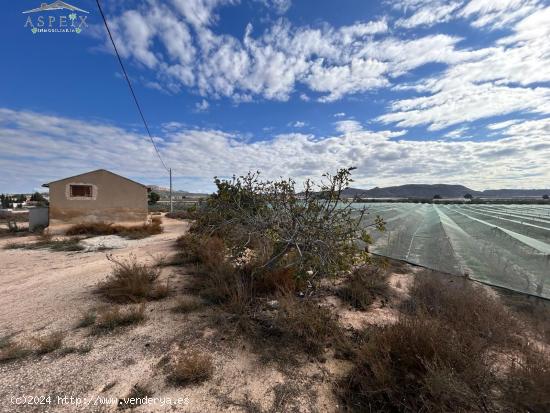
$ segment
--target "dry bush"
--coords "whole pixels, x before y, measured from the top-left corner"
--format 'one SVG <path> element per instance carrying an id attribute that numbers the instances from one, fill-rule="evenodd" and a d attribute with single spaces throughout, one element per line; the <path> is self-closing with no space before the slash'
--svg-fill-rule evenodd
<path id="1" fill-rule="evenodd" d="M 311 355 L 316 356 L 321 355 L 331 339 L 340 333 L 338 324 L 330 310 L 308 299 L 298 299 L 292 296 L 288 295 L 286 296 L 281 296 L 279 300 L 279 311 L 274 321 L 275 327 L 284 342 Z"/>
<path id="2" fill-rule="evenodd" d="M 79 243 L 80 239 L 76 238 L 62 239 L 55 239 L 49 235 L 43 234 L 39 236 L 37 241 L 30 243 L 14 243 L 14 242 L 6 244 L 4 248 L 7 249 L 27 249 L 31 250 L 38 249 L 50 249 L 56 251 L 81 251 L 85 248 Z"/>
<path id="3" fill-rule="evenodd" d="M 77 322 L 75 326 L 75 328 L 84 328 L 92 325 L 96 322 L 97 314 L 95 310 L 90 310 L 90 311 L 83 313 L 81 317 Z"/>
<path id="4" fill-rule="evenodd" d="M 71 227 L 66 231 L 66 235 L 82 235 L 89 236 L 112 235 L 117 235 L 131 239 L 139 239 L 162 233 L 163 229 L 161 225 L 161 217 L 153 217 L 151 223 L 147 223 L 139 225 L 131 226 L 114 225 L 114 224 L 101 222 L 93 223 L 87 223 L 77 224 Z"/>
<path id="5" fill-rule="evenodd" d="M 63 335 L 59 332 L 53 332 L 53 333 L 39 337 L 36 337 L 32 339 L 34 350 L 37 354 L 44 354 L 49 353 L 61 348 L 63 340 Z"/>
<path id="6" fill-rule="evenodd" d="M 203 242 L 203 238 L 196 234 L 188 233 L 177 238 L 176 242 L 176 246 L 178 250 L 178 257 L 183 264 L 192 263 L 197 263 L 200 261 L 199 252 L 201 248 Z"/>
<path id="7" fill-rule="evenodd" d="M 412 318 L 403 318 L 393 325 L 371 331 L 369 341 L 355 354 L 354 367 L 341 384 L 343 402 L 348 410 L 360 412 L 416 412 L 420 411 L 455 412 L 488 411 L 486 407 L 490 404 L 486 397 L 492 393 L 496 380 L 490 368 L 493 361 L 483 352 L 477 352 L 478 348 L 444 323 L 425 316 L 419 316 Z"/>
<path id="8" fill-rule="evenodd" d="M 514 319 L 506 307 L 501 304 L 497 299 L 489 296 L 484 288 L 476 285 L 467 279 L 455 277 L 445 277 L 428 271 L 417 275 L 409 292 L 411 298 L 403 305 L 407 313 L 424 313 L 443 320 L 463 335 L 468 334 L 481 337 L 488 345 L 497 344 L 501 345 L 510 344 L 511 332 L 517 331 L 518 327 Z"/>
<path id="9" fill-rule="evenodd" d="M 337 295 L 356 308 L 362 310 L 366 310 L 373 302 L 377 296 L 388 296 L 389 286 L 386 272 L 378 267 L 372 266 L 363 266 L 358 268 L 349 276 L 338 290 Z"/>
<path id="10" fill-rule="evenodd" d="M 157 280 L 160 275 L 160 269 L 158 266 L 139 263 L 135 256 L 131 255 L 129 259 L 125 260 L 115 260 L 111 255 L 107 258 L 114 263 L 112 272 L 107 279 L 100 283 L 97 288 L 97 292 L 101 294 L 110 301 L 122 303 L 137 302 L 146 299 L 153 299 L 158 298 L 158 294 L 159 288 Z"/>
<path id="11" fill-rule="evenodd" d="M 187 313 L 192 312 L 198 309 L 202 306 L 202 301 L 196 297 L 188 296 L 183 297 L 179 298 L 176 305 L 172 310 L 177 313 Z"/>
<path id="12" fill-rule="evenodd" d="M 22 358 L 28 355 L 31 352 L 21 344 L 14 341 L 13 342 L 11 334 L 6 336 L 0 337 L 0 363 L 8 362 Z"/>
<path id="13" fill-rule="evenodd" d="M 511 368 L 503 381 L 503 388 L 502 392 L 504 404 L 508 409 L 508 411 L 538 413 L 545 413 L 550 412 L 550 356 L 546 352 L 530 348 L 524 348 L 521 355 L 514 360 Z"/>
<path id="14" fill-rule="evenodd" d="M 116 228 L 113 224 L 101 222 L 95 223 L 86 223 L 76 224 L 72 226 L 66 231 L 66 235 L 74 236 L 75 235 L 92 235 L 96 236 L 103 235 L 116 235 L 117 233 Z"/>
<path id="15" fill-rule="evenodd" d="M 550 304 L 547 300 L 532 296 L 528 296 L 514 292 L 503 290 L 499 290 L 499 295 L 505 305 L 511 309 L 520 320 L 537 334 L 540 339 L 550 345 Z"/>
<path id="16" fill-rule="evenodd" d="M 168 218 L 175 219 L 180 219 L 185 220 L 194 219 L 195 217 L 195 209 L 188 209 L 186 210 L 181 210 L 167 213 L 165 216 Z"/>
<path id="17" fill-rule="evenodd" d="M 260 272 L 254 276 L 255 293 L 259 295 L 270 295 L 279 293 L 282 294 L 290 294 L 306 287 L 305 282 L 297 277 L 293 268 L 274 268 L 276 269 Z"/>
<path id="18" fill-rule="evenodd" d="M 212 376 L 214 369 L 211 357 L 198 351 L 196 350 L 178 354 L 177 359 L 170 365 L 168 379 L 175 384 L 180 385 L 185 385 L 195 383 L 200 383 L 207 380 Z"/>
<path id="19" fill-rule="evenodd" d="M 93 333 L 97 334 L 114 330 L 116 328 L 139 323 L 145 319 L 145 307 L 144 303 L 139 305 L 123 308 L 116 306 L 112 307 L 108 307 L 98 310 L 97 317 L 93 329 Z"/>

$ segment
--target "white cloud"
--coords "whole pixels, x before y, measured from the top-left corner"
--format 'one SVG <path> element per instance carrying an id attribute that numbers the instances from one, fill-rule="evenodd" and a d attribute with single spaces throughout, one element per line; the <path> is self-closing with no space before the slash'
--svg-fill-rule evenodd
<path id="1" fill-rule="evenodd" d="M 292 122 L 289 126 L 291 126 L 297 128 L 302 128 L 306 126 L 307 126 L 307 122 L 299 121 L 294 121 L 296 122 Z"/>
<path id="2" fill-rule="evenodd" d="M 456 129 L 449 132 L 444 135 L 445 138 L 454 139 L 461 139 L 465 138 L 465 133 L 470 129 L 467 127 L 462 127 L 457 129 Z"/>
<path id="3" fill-rule="evenodd" d="M 201 112 L 207 111 L 210 105 L 209 106 L 209 102 L 204 99 L 200 102 L 195 103 L 195 107 L 196 111 Z"/>
<path id="4" fill-rule="evenodd" d="M 419 125 L 429 125 L 429 129 L 436 130 L 459 123 L 518 112 L 541 114 L 550 114 L 550 88 L 540 85 L 550 81 L 550 40 L 550 25 L 540 24 L 550 19 L 550 7 L 537 11 L 514 25 L 512 34 L 498 41 L 497 45 L 471 52 L 468 58 L 451 62 L 448 68 L 440 74 L 411 85 L 400 85 L 401 90 L 409 89 L 428 94 L 412 98 L 394 101 L 390 108 L 391 112 L 378 117 L 385 123 L 395 122 L 402 127 L 409 127 Z"/>
<path id="5" fill-rule="evenodd" d="M 308 177 L 318 177 L 324 172 L 351 165 L 359 167 L 354 177 L 358 186 L 382 186 L 408 182 L 441 183 L 460 183 L 482 189 L 508 186 L 521 187 L 544 187 L 550 178 L 550 171 L 547 167 L 547 155 L 550 148 L 550 119 L 541 119 L 512 125 L 505 129 L 504 138 L 491 141 L 452 140 L 426 141 L 398 140 L 405 132 L 392 130 L 374 131 L 360 129 L 360 124 L 344 123 L 337 136 L 320 137 L 299 133 L 277 135 L 270 140 L 250 141 L 232 133 L 209 129 L 195 129 L 178 124 L 166 131 L 165 140 L 158 145 L 162 156 L 174 170 L 177 187 L 189 190 L 211 190 L 211 177 L 245 173 L 249 170 L 260 170 L 266 178 L 289 176 L 302 180 Z M 152 146 L 145 136 L 105 123 L 91 122 L 24 111 L 0 109 L 0 133 L 3 145 L 0 157 L 0 168 L 11 172 L 0 176 L 0 184 L 5 191 L 23 191 L 45 182 L 96 168 L 106 168 L 146 183 L 160 182 L 167 179 Z M 485 168 L 489 160 L 492 168 Z"/>
<path id="6" fill-rule="evenodd" d="M 119 16 L 110 17 L 118 44 L 123 44 L 124 57 L 131 57 L 156 73 L 158 82 L 169 84 L 168 90 L 176 91 L 182 86 L 195 88 L 201 95 L 214 98 L 229 97 L 238 102 L 250 101 L 258 97 L 273 100 L 288 100 L 299 84 L 321 94 L 319 101 L 331 102 L 349 95 L 390 86 L 394 78 L 405 74 L 427 63 L 433 62 L 452 64 L 477 58 L 477 52 L 457 49 L 460 38 L 441 34 L 424 36 L 411 40 L 403 40 L 389 35 L 388 20 L 359 21 L 353 24 L 336 28 L 326 24 L 316 27 L 295 27 L 284 19 L 278 19 L 259 34 L 255 34 L 251 23 L 247 26 L 242 39 L 226 34 L 215 34 L 216 8 L 236 3 L 229 0 L 173 0 L 177 13 L 168 5 L 151 0 L 146 7 L 138 7 Z M 299 96 L 306 101 L 307 93 L 302 92 Z"/>
<path id="7" fill-rule="evenodd" d="M 550 113 L 550 88 L 526 88 L 499 86 L 489 83 L 479 85 L 473 84 L 465 84 L 461 88 L 445 89 L 432 95 L 398 101 L 393 103 L 392 108 L 393 112 L 380 116 L 379 120 L 385 123 L 396 122 L 399 127 L 410 127 L 420 125 L 429 125 L 428 130 L 438 130 L 456 124 L 519 111 L 546 114 Z"/>
<path id="8" fill-rule="evenodd" d="M 475 18 L 471 24 L 475 27 L 483 27 L 487 26 L 493 29 L 502 27 L 512 23 L 526 16 L 535 10 L 539 1 L 537 0 L 470 0 L 468 4 L 460 11 L 460 17 L 471 18 Z"/>
<path id="9" fill-rule="evenodd" d="M 343 117 L 347 116 L 346 115 L 346 113 L 342 112 L 337 112 L 339 113 L 335 113 L 333 116 L 338 118 Z"/>
<path id="10" fill-rule="evenodd" d="M 272 8 L 275 12 L 279 14 L 283 14 L 286 13 L 291 6 L 292 4 L 292 0 L 256 0 L 261 2 L 267 7 Z"/>
<path id="11" fill-rule="evenodd" d="M 363 129 L 363 128 L 360 122 L 353 120 L 341 120 L 343 121 L 338 121 L 334 123 L 335 127 L 336 130 L 344 134 L 360 131 Z"/>
<path id="12" fill-rule="evenodd" d="M 487 125 L 487 128 L 493 130 L 503 129 L 508 127 L 519 122 L 521 122 L 521 120 L 517 119 L 511 119 L 513 120 L 501 121 L 503 122 L 494 123 Z"/>
<path id="13" fill-rule="evenodd" d="M 436 24 L 446 22 L 452 20 L 454 17 L 453 13 L 460 7 L 462 6 L 462 1 L 455 1 L 451 2 L 441 1 L 430 1 L 420 7 L 415 7 L 416 11 L 410 16 L 406 18 L 400 18 L 394 23 L 398 27 L 402 27 L 408 29 L 414 28 L 420 26 L 430 27 Z"/>

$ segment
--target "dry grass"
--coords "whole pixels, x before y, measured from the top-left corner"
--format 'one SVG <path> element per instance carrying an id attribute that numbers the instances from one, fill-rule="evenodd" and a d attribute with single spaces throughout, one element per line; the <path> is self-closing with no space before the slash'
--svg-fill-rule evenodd
<path id="1" fill-rule="evenodd" d="M 6 336 L 0 337 L 0 363 L 3 363 L 16 360 L 27 356 L 31 351 L 25 347 L 21 344 L 12 340 L 11 334 Z"/>
<path id="2" fill-rule="evenodd" d="M 200 308 L 201 308 L 203 304 L 201 300 L 195 297 L 191 296 L 186 296 L 179 298 L 175 307 L 173 307 L 172 311 L 178 313 L 187 313 L 195 311 Z"/>
<path id="3" fill-rule="evenodd" d="M 32 341 L 35 353 L 40 355 L 50 353 L 62 347 L 63 339 L 63 334 L 60 332 L 54 332 L 49 334 L 38 337 L 33 338 Z"/>
<path id="4" fill-rule="evenodd" d="M 536 381 L 535 376 L 544 376 L 541 371 L 534 374 L 529 370 L 525 371 L 527 378 L 523 381 L 515 379 L 522 375 L 512 371 L 506 372 L 507 358 L 511 354 L 519 354 L 523 360 L 528 354 L 519 347 L 521 340 L 518 333 L 518 325 L 507 309 L 496 299 L 488 295 L 484 289 L 467 280 L 442 276 L 428 271 L 417 275 L 409 292 L 411 297 L 403 306 L 404 314 L 397 323 L 383 328 L 372 328 L 366 332 L 367 340 L 356 350 L 347 352 L 355 366 L 341 384 L 342 391 L 340 395 L 348 411 L 396 412 L 435 411 L 442 412 L 501 411 L 502 399 L 508 391 L 503 383 L 527 394 L 533 393 L 532 399 L 550 396 L 550 391 L 543 392 L 542 380 Z M 515 404 L 513 409 L 503 411 L 532 411 Z"/>
<path id="5" fill-rule="evenodd" d="M 417 275 L 409 292 L 411 298 L 404 305 L 404 310 L 410 314 L 425 313 L 432 317 L 440 319 L 449 324 L 454 330 L 464 334 L 478 335 L 488 344 L 498 344 L 502 346 L 509 344 L 512 338 L 510 333 L 518 330 L 518 325 L 508 309 L 497 299 L 489 296 L 485 289 L 464 278 L 452 277 L 444 277 L 436 273 L 426 271 Z"/>
<path id="6" fill-rule="evenodd" d="M 5 249 L 27 249 L 31 250 L 40 249 L 50 249 L 54 251 L 81 251 L 85 248 L 79 243 L 80 239 L 76 238 L 62 239 L 55 239 L 48 235 L 42 234 L 37 241 L 30 243 L 17 243 L 13 242 L 9 243 L 4 246 Z"/>
<path id="7" fill-rule="evenodd" d="M 199 254 L 204 239 L 194 233 L 188 233 L 177 238 L 176 242 L 176 246 L 178 250 L 178 257 L 180 261 L 184 264 L 193 263 L 197 263 L 200 261 Z"/>
<path id="8" fill-rule="evenodd" d="M 180 219 L 185 220 L 194 219 L 195 217 L 195 212 L 192 208 L 187 210 L 181 210 L 167 213 L 165 216 L 168 218 L 175 219 Z"/>
<path id="9" fill-rule="evenodd" d="M 517 294 L 504 290 L 499 290 L 499 295 L 505 305 L 513 311 L 520 320 L 538 336 L 537 338 L 543 341 L 547 344 L 550 344 L 550 302 L 546 300 L 535 297 Z"/>
<path id="10" fill-rule="evenodd" d="M 75 326 L 76 329 L 88 327 L 94 324 L 96 320 L 97 316 L 96 311 L 94 310 L 90 310 L 87 312 L 82 314 L 81 318 L 78 320 Z"/>
<path id="11" fill-rule="evenodd" d="M 211 357 L 198 351 L 196 350 L 178 354 L 174 363 L 170 365 L 169 370 L 168 379 L 173 383 L 179 385 L 185 385 L 204 382 L 210 378 L 214 372 L 214 368 Z"/>
<path id="12" fill-rule="evenodd" d="M 349 411 L 394 412 L 416 412 L 420 411 L 455 412 L 486 411 L 487 399 L 494 389 L 496 379 L 491 371 L 492 359 L 484 352 L 478 352 L 478 347 L 440 321 L 420 316 L 412 318 L 404 318 L 393 325 L 371 331 L 370 339 L 356 354 L 352 371 L 341 384 L 343 401 Z"/>
<path id="13" fill-rule="evenodd" d="M 96 291 L 110 301 L 121 303 L 137 302 L 148 299 L 157 299 L 167 295 L 168 291 L 168 286 L 163 287 L 156 281 L 160 275 L 160 268 L 156 265 L 150 265 L 139 263 L 134 255 L 126 260 L 117 260 L 108 255 L 108 259 L 114 263 L 112 272 L 107 279 L 100 283 L 97 287 Z"/>
<path id="14" fill-rule="evenodd" d="M 503 389 L 502 393 L 504 400 L 504 404 L 509 411 L 540 413 L 545 413 L 550 412 L 550 357 L 548 354 L 533 348 L 528 348 L 523 351 L 521 355 L 515 359 L 509 372 L 503 382 Z"/>
<path id="15" fill-rule="evenodd" d="M 92 236 L 107 235 L 118 235 L 130 239 L 141 239 L 153 235 L 159 234 L 163 232 L 163 230 L 160 217 L 154 216 L 150 223 L 132 226 L 115 225 L 110 223 L 104 223 L 100 222 L 96 223 L 85 223 L 74 225 L 66 231 L 66 234 L 71 236 L 78 235 Z"/>
<path id="16" fill-rule="evenodd" d="M 338 291 L 338 295 L 345 301 L 357 309 L 366 310 L 374 301 L 377 296 L 387 297 L 389 290 L 389 285 L 386 272 L 379 267 L 371 266 L 363 266 L 355 270 L 345 281 Z"/>
<path id="17" fill-rule="evenodd" d="M 319 356 L 323 353 L 325 348 L 331 341 L 336 336 L 340 333 L 338 325 L 330 310 L 308 299 L 298 299 L 290 295 L 285 296 L 281 296 L 279 300 L 279 311 L 274 321 L 275 327 L 279 334 L 284 345 L 289 345 L 308 354 L 315 356 Z"/>
<path id="18" fill-rule="evenodd" d="M 122 308 L 118 306 L 108 307 L 98 310 L 96 319 L 92 329 L 92 334 L 99 334 L 112 331 L 118 328 L 139 323 L 145 320 L 145 307 L 144 303 L 139 305 Z"/>

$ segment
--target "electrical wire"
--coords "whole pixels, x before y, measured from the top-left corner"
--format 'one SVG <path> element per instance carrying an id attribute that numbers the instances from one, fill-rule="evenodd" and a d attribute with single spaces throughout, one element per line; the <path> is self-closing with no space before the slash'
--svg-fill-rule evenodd
<path id="1" fill-rule="evenodd" d="M 105 26 L 119 62 L 126 80 L 132 96 L 142 120 L 150 140 L 156 152 L 159 159 L 166 170 L 169 171 L 169 169 L 162 158 L 158 149 L 155 143 L 144 115 L 126 70 L 122 60 L 115 43 L 107 22 L 106 18 L 104 14 L 101 6 L 99 0 L 96 0 L 97 5 Z"/>

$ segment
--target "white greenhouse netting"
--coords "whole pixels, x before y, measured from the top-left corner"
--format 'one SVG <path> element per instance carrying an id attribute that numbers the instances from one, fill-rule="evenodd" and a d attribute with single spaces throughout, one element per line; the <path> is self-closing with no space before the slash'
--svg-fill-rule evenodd
<path id="1" fill-rule="evenodd" d="M 469 274 L 470 278 L 490 284 L 550 299 L 550 206 L 538 205 L 455 205 L 399 203 L 374 203 L 366 205 L 369 213 L 366 222 L 370 222 L 379 214 L 386 223 L 386 232 L 372 232 L 374 243 L 370 250 L 378 254 L 406 261 L 433 269 L 457 275 Z M 359 209 L 366 204 L 358 204 Z"/>

